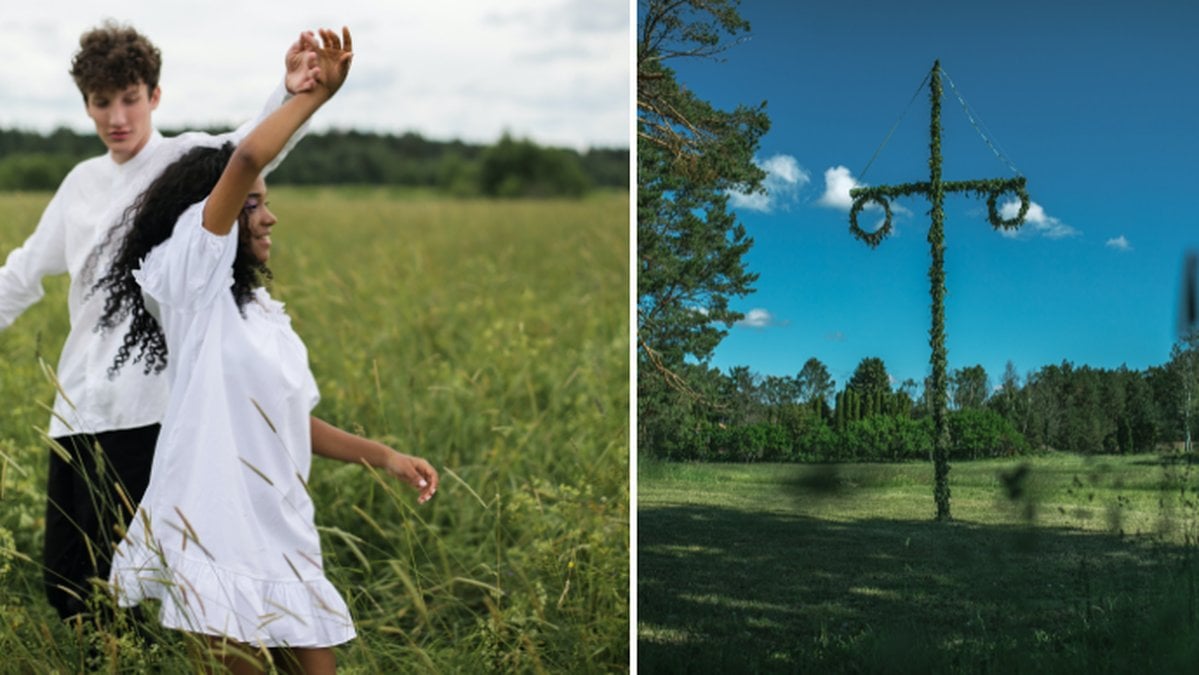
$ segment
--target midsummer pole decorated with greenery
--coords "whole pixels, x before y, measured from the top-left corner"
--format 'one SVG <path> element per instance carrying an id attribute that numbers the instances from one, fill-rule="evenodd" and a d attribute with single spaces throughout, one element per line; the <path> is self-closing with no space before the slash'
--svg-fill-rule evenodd
<path id="1" fill-rule="evenodd" d="M 934 467 L 934 494 L 937 521 L 950 521 L 950 492 L 948 484 L 950 439 L 948 424 L 948 370 L 945 337 L 944 299 L 946 291 L 944 264 L 944 198 L 946 193 L 964 192 L 987 198 L 989 222 L 997 229 L 1016 229 L 1022 225 L 1030 204 L 1025 178 L 942 181 L 941 130 L 941 70 L 939 59 L 934 64 L 929 76 L 931 109 L 930 133 L 929 180 L 892 186 L 871 186 L 852 189 L 849 194 L 854 200 L 849 215 L 851 233 L 872 248 L 876 248 L 892 229 L 890 199 L 924 194 L 931 203 L 931 221 L 928 236 L 932 260 L 929 271 L 932 323 L 930 330 L 931 364 L 931 405 L 934 424 L 934 444 L 932 456 Z M 882 225 L 872 232 L 859 227 L 858 214 L 871 203 L 883 208 L 884 216 Z M 1004 193 L 1013 193 L 1019 198 L 1019 211 L 1014 217 L 1007 219 L 1000 217 L 997 200 Z"/>

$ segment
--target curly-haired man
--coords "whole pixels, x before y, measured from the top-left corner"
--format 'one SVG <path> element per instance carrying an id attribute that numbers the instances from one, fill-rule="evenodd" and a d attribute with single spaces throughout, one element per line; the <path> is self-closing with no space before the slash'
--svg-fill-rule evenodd
<path id="1" fill-rule="evenodd" d="M 108 265 L 103 243 L 133 200 L 167 166 L 192 147 L 238 141 L 291 94 L 313 87 L 315 55 L 308 47 L 311 35 L 303 35 L 287 50 L 285 83 L 272 94 L 259 117 L 230 134 L 216 136 L 191 132 L 168 138 L 154 129 L 151 118 L 160 101 L 160 52 L 149 40 L 130 27 L 108 22 L 83 34 L 70 72 L 82 95 L 85 108 L 108 152 L 80 163 L 70 171 L 47 206 L 33 234 L 0 266 L 0 331 L 8 327 L 25 310 L 43 297 L 42 278 L 66 272 L 70 275 L 68 302 L 70 329 L 56 370 L 59 386 L 48 433 L 59 447 L 49 454 L 44 561 L 45 590 L 51 605 L 64 618 L 87 614 L 92 578 L 107 579 L 116 527 L 124 524 L 146 488 L 158 429 L 167 401 L 166 379 L 144 368 L 127 368 L 110 378 L 107 368 L 119 348 L 125 328 L 103 332 L 95 330 L 104 307 L 103 293 L 91 293 L 92 285 Z"/>

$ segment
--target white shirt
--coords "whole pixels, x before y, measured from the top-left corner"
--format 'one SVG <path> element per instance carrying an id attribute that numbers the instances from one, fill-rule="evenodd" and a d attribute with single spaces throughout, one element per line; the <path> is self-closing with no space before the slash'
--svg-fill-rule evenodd
<path id="1" fill-rule="evenodd" d="M 166 139 L 155 129 L 143 149 L 123 164 L 116 164 L 109 154 L 82 161 L 67 175 L 47 207 L 33 234 L 18 248 L 11 252 L 0 271 L 0 331 L 11 325 L 20 314 L 43 297 L 42 278 L 66 272 L 71 276 L 68 299 L 70 329 L 55 373 L 62 389 L 56 395 L 48 434 L 53 437 L 136 428 L 160 422 L 168 399 L 166 378 L 153 374 L 146 375 L 142 363 L 126 363 L 113 380 L 107 374 L 128 327 L 128 320 L 103 334 L 95 331 L 103 311 L 106 293 L 91 293 L 92 285 L 106 272 L 117 245 L 105 249 L 103 259 L 87 274 L 88 258 L 120 221 L 124 211 L 165 168 L 192 147 L 238 143 L 254 126 L 281 105 L 288 94 L 281 84 L 268 100 L 258 118 L 225 135 L 213 136 L 195 131 Z M 303 134 L 303 128 L 270 168 L 276 164 Z"/>
<path id="2" fill-rule="evenodd" d="M 233 282 L 232 264 L 238 247 L 237 226 L 226 236 L 216 236 L 201 227 L 204 200 L 182 214 L 171 237 L 151 251 L 134 274 L 167 339 L 170 399 L 156 448 L 149 485 L 129 530 L 115 554 L 110 579 L 125 607 L 149 597 L 160 599 L 160 620 L 170 628 L 228 636 L 251 645 L 321 647 L 342 643 L 355 636 L 351 618 L 342 598 L 324 576 L 312 502 L 306 487 L 311 459 L 310 414 L 319 397 L 304 347 L 282 306 L 260 287 L 252 300 L 239 309 L 229 289 Z"/>

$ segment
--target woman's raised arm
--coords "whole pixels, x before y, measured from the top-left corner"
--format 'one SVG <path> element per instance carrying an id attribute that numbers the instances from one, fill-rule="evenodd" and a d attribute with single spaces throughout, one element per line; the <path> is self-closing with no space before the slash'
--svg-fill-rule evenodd
<path id="1" fill-rule="evenodd" d="M 316 53 L 316 86 L 310 90 L 296 95 L 267 117 L 238 145 L 205 205 L 203 216 L 203 227 L 212 233 L 223 236 L 229 233 L 256 178 L 284 147 L 289 139 L 313 113 L 334 95 L 347 77 L 353 55 L 351 35 L 348 28 L 343 27 L 344 40 L 331 30 L 323 29 L 319 31 L 323 46 L 310 42 L 306 46 Z M 312 40 L 305 33 L 304 40 Z"/>

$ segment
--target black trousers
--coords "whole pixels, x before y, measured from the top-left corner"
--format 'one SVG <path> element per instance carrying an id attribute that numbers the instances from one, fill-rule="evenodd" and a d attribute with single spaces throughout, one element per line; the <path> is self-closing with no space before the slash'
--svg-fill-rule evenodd
<path id="1" fill-rule="evenodd" d="M 88 612 L 87 600 L 94 590 L 90 578 L 108 579 L 114 546 L 120 541 L 117 525 L 127 526 L 133 516 L 116 489 L 120 485 L 131 507 L 135 510 L 148 484 L 154 450 L 160 427 L 156 424 L 134 429 L 69 436 L 55 439 L 72 458 L 69 464 L 55 452 L 51 452 L 48 476 L 44 556 L 44 588 L 50 603 L 63 619 Z"/>

